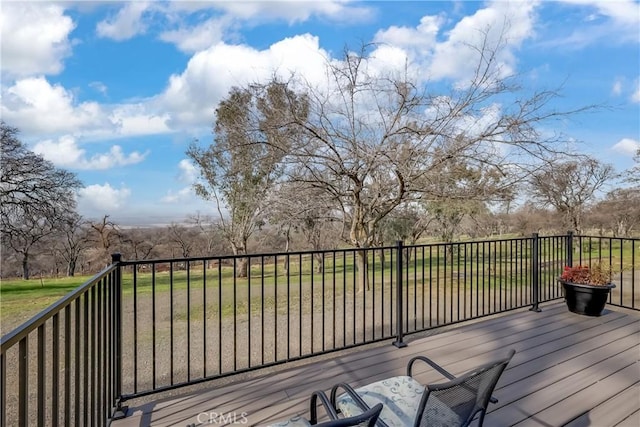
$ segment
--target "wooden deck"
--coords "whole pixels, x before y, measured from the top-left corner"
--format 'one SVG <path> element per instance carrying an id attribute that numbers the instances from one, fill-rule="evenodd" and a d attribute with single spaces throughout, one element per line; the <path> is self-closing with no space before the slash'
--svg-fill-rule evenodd
<path id="1" fill-rule="evenodd" d="M 499 400 L 499 404 L 491 405 L 484 426 L 640 426 L 640 313 L 609 307 L 601 317 L 591 318 L 569 313 L 563 303 L 555 302 L 542 306 L 542 313 L 520 310 L 449 328 L 427 336 L 411 336 L 407 338 L 408 347 L 399 350 L 388 342 L 308 360 L 295 366 L 285 365 L 266 374 L 262 372 L 224 385 L 209 383 L 185 394 L 130 407 L 128 418 L 111 423 L 113 427 L 148 426 L 222 425 L 234 420 L 241 425 L 261 425 L 296 414 L 308 415 L 308 398 L 315 389 L 328 391 L 335 382 L 347 382 L 355 387 L 388 377 L 403 374 L 407 360 L 414 355 L 425 354 L 454 373 L 460 373 L 504 354 L 513 347 L 517 352 L 501 378 L 494 394 Z M 436 373 L 426 370 L 417 377 L 424 382 L 438 382 L 443 379 Z"/>

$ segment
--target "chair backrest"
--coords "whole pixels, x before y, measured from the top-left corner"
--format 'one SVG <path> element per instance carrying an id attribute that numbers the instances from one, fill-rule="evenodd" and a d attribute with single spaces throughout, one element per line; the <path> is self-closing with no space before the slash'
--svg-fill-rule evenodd
<path id="1" fill-rule="evenodd" d="M 415 426 L 443 427 L 468 426 L 476 415 L 479 414 L 479 427 L 482 424 L 491 395 L 502 373 L 516 351 L 511 350 L 507 357 L 481 366 L 451 381 L 439 384 L 427 385 L 425 393 L 422 398 L 416 419 Z"/>
<path id="2" fill-rule="evenodd" d="M 361 414 L 346 418 L 316 424 L 316 427 L 349 427 L 353 426 L 364 427 L 374 427 L 383 408 L 383 405 L 379 403 Z"/>

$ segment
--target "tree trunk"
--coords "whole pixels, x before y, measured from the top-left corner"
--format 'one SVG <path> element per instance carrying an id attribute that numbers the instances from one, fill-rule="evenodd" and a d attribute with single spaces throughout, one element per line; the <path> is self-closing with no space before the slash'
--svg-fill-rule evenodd
<path id="1" fill-rule="evenodd" d="M 321 253 L 314 253 L 313 256 L 315 262 L 314 263 L 314 268 L 316 273 L 322 273 L 324 265 L 324 253 L 320 252 Z"/>
<path id="2" fill-rule="evenodd" d="M 291 240 L 290 233 L 290 228 L 288 228 L 285 235 L 286 237 L 285 248 L 285 252 L 289 253 Z M 290 257 L 286 256 L 283 259 L 283 268 L 285 275 L 288 275 L 289 263 L 289 258 Z"/>
<path id="3" fill-rule="evenodd" d="M 245 257 L 240 258 L 236 258 L 235 275 L 236 278 L 247 278 L 249 274 L 250 265 L 249 264 L 249 258 Z M 234 255 L 246 255 L 246 242 L 243 243 L 245 244 L 239 245 L 232 244 L 232 248 Z"/>
<path id="4" fill-rule="evenodd" d="M 67 276 L 70 277 L 74 277 L 75 273 L 76 265 L 76 261 L 77 260 L 73 259 L 68 262 L 67 271 Z"/>
<path id="5" fill-rule="evenodd" d="M 367 252 L 364 248 L 356 252 L 356 270 L 358 286 L 358 291 L 361 292 L 365 290 L 370 290 L 370 287 L 368 271 L 368 263 Z"/>
<path id="6" fill-rule="evenodd" d="M 403 254 L 403 266 L 405 267 L 409 267 L 411 262 L 412 256 L 416 250 L 416 248 L 406 248 Z"/>
<path id="7" fill-rule="evenodd" d="M 382 267 L 382 268 L 384 272 L 386 256 L 385 254 L 385 250 L 381 250 L 378 252 L 379 254 L 378 258 L 379 256 L 380 263 Z M 382 243 L 381 246 L 383 246 Z"/>
<path id="8" fill-rule="evenodd" d="M 28 253 L 26 252 L 24 253 L 23 254 L 22 266 L 23 270 L 23 278 L 24 280 L 28 280 L 30 276 L 29 274 L 28 257 Z"/>
<path id="9" fill-rule="evenodd" d="M 249 269 L 249 259 L 245 257 L 241 258 L 239 258 L 237 263 L 236 270 L 236 278 L 246 278 L 248 277 Z"/>

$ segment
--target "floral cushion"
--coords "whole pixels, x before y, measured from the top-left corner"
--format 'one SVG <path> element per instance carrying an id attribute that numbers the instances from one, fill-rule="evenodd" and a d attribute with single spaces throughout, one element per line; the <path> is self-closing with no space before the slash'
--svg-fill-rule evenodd
<path id="1" fill-rule="evenodd" d="M 383 403 L 383 409 L 379 418 L 390 427 L 405 427 L 415 425 L 415 420 L 422 397 L 425 391 L 425 387 L 414 379 L 408 376 L 398 376 L 367 385 L 355 390 L 370 408 L 378 403 Z M 449 427 L 460 425 L 463 420 L 453 411 L 435 396 L 431 394 L 422 417 L 421 425 Z M 348 394 L 343 394 L 337 400 L 336 404 L 346 418 L 363 412 Z"/>
<path id="2" fill-rule="evenodd" d="M 309 421 L 303 417 L 298 415 L 286 420 L 270 424 L 268 427 L 306 427 L 311 426 Z"/>
<path id="3" fill-rule="evenodd" d="M 417 412 L 425 387 L 409 376 L 398 376 L 370 384 L 355 390 L 370 408 L 378 403 L 383 403 L 383 408 L 379 418 L 390 427 L 410 426 L 414 424 Z M 346 417 L 357 415 L 363 412 L 348 394 L 343 394 L 337 400 L 336 405 Z"/>

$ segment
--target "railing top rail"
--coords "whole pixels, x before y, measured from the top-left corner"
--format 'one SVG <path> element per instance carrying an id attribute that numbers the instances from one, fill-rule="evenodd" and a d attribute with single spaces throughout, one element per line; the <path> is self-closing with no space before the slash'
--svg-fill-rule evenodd
<path id="1" fill-rule="evenodd" d="M 320 253 L 345 252 L 354 252 L 366 250 L 373 251 L 397 249 L 395 245 L 389 246 L 358 248 L 346 248 L 319 250 L 294 251 L 288 252 L 251 253 L 234 255 L 227 255 L 207 256 L 180 258 L 147 259 L 143 260 L 122 260 L 119 264 L 123 266 L 141 264 L 153 264 L 177 262 L 190 262 L 197 261 L 222 260 L 244 258 L 279 257 L 289 256 L 310 255 Z"/>
<path id="2" fill-rule="evenodd" d="M 0 354 L 4 354 L 11 347 L 42 325 L 50 318 L 61 311 L 79 296 L 96 284 L 100 280 L 104 278 L 116 268 L 118 264 L 112 264 L 72 291 L 59 300 L 7 334 L 1 337 L 0 342 Z"/>
<path id="3" fill-rule="evenodd" d="M 144 264 L 155 264 L 179 262 L 198 262 L 214 260 L 229 260 L 241 258 L 250 258 L 296 256 L 311 255 L 319 253 L 341 253 L 356 252 L 360 250 L 366 250 L 375 251 L 396 249 L 398 245 L 388 245 L 384 246 L 379 246 L 363 248 L 346 248 L 315 250 L 311 250 L 284 252 L 271 252 L 257 253 L 218 255 L 177 258 L 166 258 L 135 260 L 121 260 L 120 265 L 124 266 Z M 476 240 L 453 242 L 439 242 L 416 244 L 404 244 L 403 248 L 437 247 L 455 245 L 475 244 L 495 242 L 502 242 L 525 241 L 530 240 L 533 236 L 521 236 L 499 239 Z M 540 240 L 558 238 L 567 238 L 565 233 L 560 235 L 552 235 L 538 236 Z M 589 237 L 576 235 L 573 237 Z"/>
<path id="4" fill-rule="evenodd" d="M 405 248 L 414 248 L 436 246 L 442 246 L 478 244 L 483 243 L 501 242 L 522 241 L 531 240 L 532 236 L 523 236 L 519 237 L 515 237 L 499 239 L 472 240 L 465 241 L 447 242 L 440 242 L 424 243 L 408 245 L 404 245 Z M 567 236 L 540 236 L 539 239 L 546 238 L 565 237 Z"/>
<path id="5" fill-rule="evenodd" d="M 635 237 L 605 236 L 581 235 L 574 235 L 574 238 L 580 238 L 585 239 L 583 238 L 598 239 L 622 240 L 639 241 L 640 241 L 640 237 Z"/>

